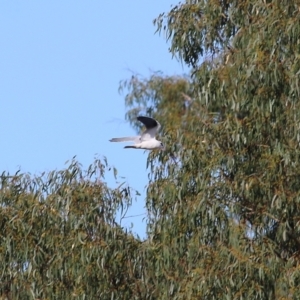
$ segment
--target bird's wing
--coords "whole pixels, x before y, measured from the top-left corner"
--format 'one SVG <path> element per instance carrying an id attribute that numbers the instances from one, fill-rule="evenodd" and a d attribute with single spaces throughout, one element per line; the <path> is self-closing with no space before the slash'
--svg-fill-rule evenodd
<path id="1" fill-rule="evenodd" d="M 145 125 L 146 129 L 142 134 L 141 137 L 142 140 L 148 140 L 154 138 L 155 138 L 156 133 L 157 133 L 161 126 L 159 122 L 158 121 L 154 119 L 149 117 L 140 116 L 136 118 Z"/>
<path id="2" fill-rule="evenodd" d="M 125 137 L 117 138 L 113 138 L 110 140 L 108 141 L 113 142 L 119 142 L 134 141 L 139 141 L 140 137 L 141 136 L 136 136 L 132 137 Z"/>

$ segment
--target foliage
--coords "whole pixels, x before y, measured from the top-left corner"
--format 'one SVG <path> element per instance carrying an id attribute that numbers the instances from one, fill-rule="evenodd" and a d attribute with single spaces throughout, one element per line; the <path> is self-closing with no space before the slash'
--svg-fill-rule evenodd
<path id="1" fill-rule="evenodd" d="M 12 176 L 3 173 L 0 178 L 0 197 L 1 205 L 0 224 L 1 228 L 0 241 L 1 265 L 0 292 L 3 299 L 92 299 L 96 298 L 111 299 L 112 295 L 116 298 L 130 299 L 135 288 L 139 266 L 135 254 L 141 242 L 130 234 L 126 233 L 115 223 L 115 213 L 121 209 L 125 210 L 131 201 L 131 188 L 123 186 L 113 190 L 108 188 L 103 181 L 105 169 L 110 167 L 98 160 L 84 173 L 79 163 L 73 160 L 65 170 L 52 172 L 33 177 L 28 174 L 16 174 Z"/>
<path id="2" fill-rule="evenodd" d="M 160 285 L 156 287 L 166 300 L 171 296 L 177 299 L 299 299 L 300 193 L 299 136 L 300 106 L 299 72 L 300 62 L 300 16 L 299 3 L 283 1 L 187 1 L 175 7 L 166 15 L 161 15 L 155 21 L 159 31 L 164 30 L 171 41 L 171 51 L 192 67 L 191 77 L 170 77 L 155 73 L 148 80 L 135 76 L 122 84 L 128 91 L 126 102 L 129 109 L 127 116 L 135 127 L 134 118 L 138 112 L 146 112 L 161 121 L 167 150 L 162 153 L 150 154 L 148 162 L 151 169 L 147 198 L 147 207 L 149 211 L 149 235 L 160 251 L 160 257 L 154 261 L 159 265 Z M 206 58 L 200 59 L 205 52 Z"/>

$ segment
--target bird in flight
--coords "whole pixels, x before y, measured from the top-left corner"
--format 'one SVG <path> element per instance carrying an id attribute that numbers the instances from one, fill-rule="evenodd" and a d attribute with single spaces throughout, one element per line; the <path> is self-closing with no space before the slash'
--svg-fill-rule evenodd
<path id="1" fill-rule="evenodd" d="M 139 116 L 138 115 L 137 120 L 141 122 L 145 125 L 146 129 L 140 136 L 128 137 L 117 138 L 113 138 L 109 141 L 112 142 L 119 142 L 132 141 L 135 143 L 132 145 L 123 147 L 125 148 L 144 149 L 149 150 L 160 149 L 164 149 L 164 147 L 163 143 L 157 140 L 156 140 L 155 136 L 161 126 L 159 122 L 152 118 L 143 116 Z"/>

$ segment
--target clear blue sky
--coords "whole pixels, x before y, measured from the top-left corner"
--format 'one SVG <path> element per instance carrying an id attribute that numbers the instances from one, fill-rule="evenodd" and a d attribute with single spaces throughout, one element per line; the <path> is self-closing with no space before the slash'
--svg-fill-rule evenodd
<path id="1" fill-rule="evenodd" d="M 127 215 L 145 214 L 144 200 L 149 171 L 146 167 L 147 153 L 135 150 L 123 150 L 123 144 L 115 144 L 108 141 L 112 137 L 135 134 L 133 130 L 124 120 L 125 113 L 124 96 L 118 93 L 119 81 L 131 76 L 129 69 L 146 76 L 150 74 L 150 70 L 161 71 L 168 75 L 183 74 L 182 64 L 171 57 L 164 37 L 154 33 L 156 29 L 151 21 L 162 12 L 167 12 L 177 1 L 172 0 L 156 1 L 125 0 L 119 1 L 82 1 L 58 0 L 46 1 L 35 0 L 27 1 L 4 1 L 0 1 L 0 95 L 1 111 L 0 126 L 1 130 L 0 171 L 14 172 L 19 169 L 35 174 L 65 167 L 66 161 L 75 156 L 85 167 L 92 163 L 96 154 L 107 157 L 109 164 L 115 166 L 128 183 L 142 194 L 133 205 Z M 145 224 L 144 216 L 124 219 L 121 224 L 127 227 L 134 223 L 133 232 L 145 237 Z M 109 186 L 114 187 L 116 183 L 108 175 L 107 180 Z"/>

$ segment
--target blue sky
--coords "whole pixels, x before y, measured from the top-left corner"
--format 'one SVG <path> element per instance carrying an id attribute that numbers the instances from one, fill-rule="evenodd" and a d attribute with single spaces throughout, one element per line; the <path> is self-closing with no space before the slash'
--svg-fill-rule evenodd
<path id="1" fill-rule="evenodd" d="M 147 153 L 135 150 L 123 150 L 123 144 L 115 144 L 108 141 L 112 137 L 136 134 L 125 121 L 124 95 L 118 93 L 119 81 L 131 76 L 129 69 L 145 76 L 150 75 L 150 70 L 161 71 L 167 75 L 183 74 L 184 70 L 180 62 L 172 58 L 164 37 L 156 34 L 152 21 L 160 13 L 169 11 L 172 5 L 176 5 L 178 1 L 123 1 L 55 1 L 0 1 L 0 96 L 1 110 L 0 126 L 1 130 L 0 171 L 14 172 L 19 169 L 34 174 L 63 168 L 66 162 L 76 155 L 79 162 L 86 166 L 93 162 L 95 156 L 106 156 L 109 163 L 117 168 L 119 176 L 125 177 L 129 185 L 143 194 L 133 204 L 127 216 L 145 214 L 144 200 L 149 171 L 146 167 Z M 127 228 L 133 223 L 133 231 L 143 237 L 145 233 L 146 222 L 142 220 L 146 215 L 124 219 L 121 224 Z M 111 176 L 107 176 L 109 186 L 114 187 L 115 183 Z"/>

